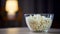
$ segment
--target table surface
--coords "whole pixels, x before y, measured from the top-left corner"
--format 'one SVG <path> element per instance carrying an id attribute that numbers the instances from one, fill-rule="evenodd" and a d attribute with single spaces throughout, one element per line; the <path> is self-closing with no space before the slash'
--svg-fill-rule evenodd
<path id="1" fill-rule="evenodd" d="M 34 32 L 30 31 L 27 27 L 23 27 L 21 28 L 6 28 L 0 29 L 0 34 L 60 34 L 60 29 L 50 29 L 49 32 L 46 33 L 42 32 Z"/>

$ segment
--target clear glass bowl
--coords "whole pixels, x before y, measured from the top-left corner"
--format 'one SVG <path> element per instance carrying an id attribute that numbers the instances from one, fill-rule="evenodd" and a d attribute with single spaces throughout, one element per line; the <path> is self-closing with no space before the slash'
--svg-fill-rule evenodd
<path id="1" fill-rule="evenodd" d="M 48 32 L 48 31 L 50 28 L 52 24 L 54 14 L 24 14 L 26 22 L 27 25 L 30 30 L 30 31 L 39 32 Z"/>

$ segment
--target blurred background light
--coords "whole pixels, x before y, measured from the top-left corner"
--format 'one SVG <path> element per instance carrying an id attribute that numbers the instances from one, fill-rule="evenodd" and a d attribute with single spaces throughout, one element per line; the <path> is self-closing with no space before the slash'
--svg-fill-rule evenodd
<path id="1" fill-rule="evenodd" d="M 15 14 L 18 10 L 18 0 L 7 0 L 6 3 L 6 7 L 5 8 L 8 14 L 8 18 L 10 18 L 10 19 L 15 17 Z"/>

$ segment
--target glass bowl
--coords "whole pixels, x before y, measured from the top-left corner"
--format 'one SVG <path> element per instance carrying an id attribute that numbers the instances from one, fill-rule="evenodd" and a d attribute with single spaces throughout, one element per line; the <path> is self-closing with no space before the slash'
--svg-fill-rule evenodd
<path id="1" fill-rule="evenodd" d="M 50 28 L 52 24 L 54 14 L 24 14 L 26 22 L 27 25 L 30 30 L 30 31 L 39 32 L 48 32 L 48 31 Z"/>

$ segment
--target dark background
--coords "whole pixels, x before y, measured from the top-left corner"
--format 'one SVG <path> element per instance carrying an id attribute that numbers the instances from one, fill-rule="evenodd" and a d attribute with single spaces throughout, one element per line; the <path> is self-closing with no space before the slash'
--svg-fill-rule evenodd
<path id="1" fill-rule="evenodd" d="M 60 11 L 59 13 L 60 9 L 60 1 L 56 0 L 18 0 L 19 8 L 18 12 L 16 13 L 16 17 L 18 20 L 15 19 L 16 20 L 7 20 L 7 12 L 5 10 L 5 4 L 6 0 L 0 0 L 0 28 L 15 27 L 27 27 L 26 22 L 25 24 L 24 14 L 27 13 L 53 13 L 54 15 L 53 23 L 52 24 L 52 28 L 60 28 Z M 19 19 L 18 18 L 23 18 L 19 20 Z M 19 17 L 20 16 L 17 15 L 23 15 Z M 21 10 L 20 11 L 20 9 L 21 9 Z M 18 16 L 18 17 L 17 17 L 17 16 Z"/>

